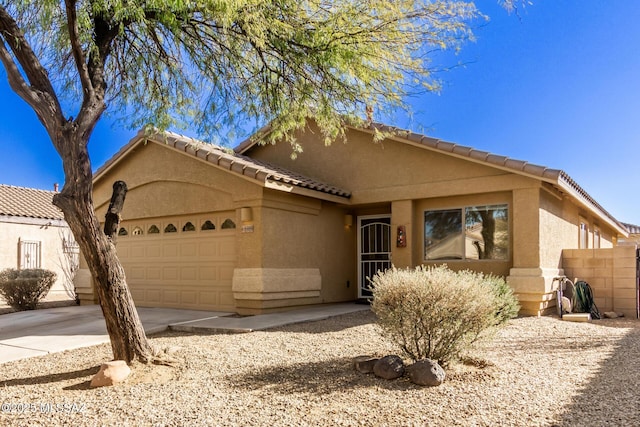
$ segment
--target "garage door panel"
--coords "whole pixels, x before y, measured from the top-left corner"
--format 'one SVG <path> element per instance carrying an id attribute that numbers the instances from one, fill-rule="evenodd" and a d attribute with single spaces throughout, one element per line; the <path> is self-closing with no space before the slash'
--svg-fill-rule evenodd
<path id="1" fill-rule="evenodd" d="M 204 266 L 199 268 L 199 279 L 202 281 L 213 281 L 217 280 L 218 276 L 217 272 L 217 268 L 212 266 Z"/>
<path id="2" fill-rule="evenodd" d="M 162 276 L 161 280 L 166 281 L 170 280 L 174 281 L 178 279 L 178 268 L 176 267 L 163 267 L 162 270 Z"/>
<path id="3" fill-rule="evenodd" d="M 155 306 L 230 311 L 235 309 L 235 302 L 231 288 L 232 279 L 236 261 L 235 241 L 236 235 L 235 230 L 223 230 L 219 228 L 220 220 L 212 216 L 207 218 L 212 220 L 218 228 L 214 230 L 202 230 L 198 227 L 196 231 L 182 232 L 181 225 L 176 233 L 158 233 L 122 236 L 118 240 L 117 250 L 124 267 L 134 301 L 140 306 Z M 169 219 L 152 223 L 162 231 L 168 222 L 175 224 L 184 224 L 181 219 Z M 143 230 L 149 230 L 152 222 L 125 225 L 130 229 L 138 226 Z M 232 217 L 233 212 L 221 216 Z M 204 223 L 205 219 L 200 219 L 198 223 Z M 188 220 L 195 224 L 192 218 Z"/>
<path id="4" fill-rule="evenodd" d="M 235 304 L 235 300 L 232 292 L 228 292 L 224 291 L 219 293 L 219 297 L 220 299 L 219 304 L 225 306 L 234 306 Z"/>
<path id="5" fill-rule="evenodd" d="M 218 247 L 217 254 L 219 259 L 228 260 L 235 260 L 236 255 L 235 248 L 234 242 L 236 241 L 229 238 L 224 239 L 218 242 Z"/>
<path id="6" fill-rule="evenodd" d="M 144 298 L 145 302 L 150 303 L 158 303 L 162 301 L 161 295 L 161 291 L 157 289 L 148 289 L 144 294 Z"/>
<path id="7" fill-rule="evenodd" d="M 149 258 L 158 258 L 162 256 L 162 247 L 159 243 L 153 242 L 149 242 L 146 248 L 146 257 Z"/>
<path id="8" fill-rule="evenodd" d="M 157 281 L 162 279 L 162 271 L 160 268 L 156 267 L 148 267 L 150 268 L 146 268 L 146 275 L 145 279 L 149 281 L 150 280 Z"/>
<path id="9" fill-rule="evenodd" d="M 171 240 L 167 240 L 163 242 L 162 250 L 163 252 L 163 257 L 168 258 L 174 258 L 174 259 L 178 256 L 179 248 L 177 242 Z"/>
<path id="10" fill-rule="evenodd" d="M 130 254 L 129 256 L 133 258 L 145 258 L 146 254 L 145 253 L 145 246 L 142 244 L 137 244 L 133 246 L 132 246 L 130 250 Z"/>
<path id="11" fill-rule="evenodd" d="M 134 267 L 130 269 L 127 275 L 127 277 L 131 280 L 144 280 L 146 277 L 146 269 L 142 266 L 138 267 Z"/>
<path id="12" fill-rule="evenodd" d="M 182 299 L 182 302 L 186 304 L 197 304 L 198 300 L 197 295 L 198 297 L 198 293 L 195 291 L 183 291 L 181 295 Z"/>
<path id="13" fill-rule="evenodd" d="M 218 268 L 218 279 L 222 281 L 228 281 L 230 284 L 233 278 L 234 266 L 223 265 Z"/>
<path id="14" fill-rule="evenodd" d="M 125 260 L 130 258 L 129 252 L 130 245 L 121 243 L 116 246 L 116 251 L 118 255 L 118 256 L 121 260 Z"/>
<path id="15" fill-rule="evenodd" d="M 180 292 L 177 291 L 165 290 L 162 293 L 164 303 L 172 304 L 176 304 L 180 302 Z"/>
<path id="16" fill-rule="evenodd" d="M 129 283 L 130 292 L 134 301 L 136 304 L 140 301 L 144 301 L 145 299 L 145 290 L 143 289 L 136 289 L 135 286 L 134 286 Z"/>
<path id="17" fill-rule="evenodd" d="M 180 270 L 180 277 L 182 281 L 195 281 L 197 278 L 197 274 L 198 268 L 196 267 L 181 267 Z"/>
<path id="18" fill-rule="evenodd" d="M 218 294 L 215 292 L 208 291 L 210 292 L 199 292 L 198 295 L 198 301 L 199 301 L 204 304 L 211 305 L 215 306 L 220 305 L 218 298 Z"/>

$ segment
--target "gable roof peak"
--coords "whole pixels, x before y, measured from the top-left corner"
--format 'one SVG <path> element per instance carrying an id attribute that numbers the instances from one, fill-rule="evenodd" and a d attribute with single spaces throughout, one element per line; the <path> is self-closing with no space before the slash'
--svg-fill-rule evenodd
<path id="1" fill-rule="evenodd" d="M 316 180 L 286 169 L 236 153 L 232 150 L 210 143 L 169 131 L 159 131 L 151 132 L 142 130 L 133 138 L 110 159 L 98 169 L 94 175 L 94 182 L 113 166 L 129 151 L 139 144 L 145 141 L 153 141 L 159 144 L 165 144 L 173 149 L 187 154 L 223 169 L 258 182 L 267 187 L 288 191 L 286 187 L 297 189 L 313 197 L 330 199 L 343 202 L 351 197 L 351 192 Z"/>

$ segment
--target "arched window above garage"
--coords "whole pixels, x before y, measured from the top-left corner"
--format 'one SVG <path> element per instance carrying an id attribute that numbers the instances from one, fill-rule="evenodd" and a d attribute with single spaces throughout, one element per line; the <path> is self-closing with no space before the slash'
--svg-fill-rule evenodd
<path id="1" fill-rule="evenodd" d="M 229 218 L 227 218 L 222 224 L 221 228 L 224 229 L 235 229 L 236 227 L 236 225 L 234 221 Z"/>
<path id="2" fill-rule="evenodd" d="M 201 230 L 205 231 L 208 230 L 215 230 L 216 227 L 215 226 L 212 221 L 208 220 L 204 222 L 201 227 Z"/>

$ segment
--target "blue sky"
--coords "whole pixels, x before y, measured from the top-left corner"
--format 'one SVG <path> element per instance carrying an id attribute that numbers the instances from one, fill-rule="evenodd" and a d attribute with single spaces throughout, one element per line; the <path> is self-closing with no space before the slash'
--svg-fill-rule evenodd
<path id="1" fill-rule="evenodd" d="M 443 55 L 437 60 L 441 65 L 466 64 L 437 75 L 445 82 L 440 94 L 428 94 L 412 99 L 414 118 L 396 117 L 389 124 L 411 129 L 445 140 L 554 168 L 563 169 L 612 214 L 621 221 L 640 224 L 640 168 L 636 159 L 640 132 L 640 3 L 634 0 L 601 1 L 591 0 L 572 1 L 536 0 L 517 15 L 507 13 L 497 5 L 497 0 L 480 0 L 475 3 L 491 20 L 476 29 L 476 42 L 465 44 L 459 55 Z M 10 90 L 4 72 L 0 71 L 0 142 L 5 150 L 0 159 L 0 183 L 28 187 L 51 189 L 54 182 L 63 183 L 64 179 L 60 161 L 43 128 L 29 107 Z M 90 152 L 94 169 L 101 165 L 137 132 L 113 126 L 108 116 L 97 127 L 90 143 Z"/>

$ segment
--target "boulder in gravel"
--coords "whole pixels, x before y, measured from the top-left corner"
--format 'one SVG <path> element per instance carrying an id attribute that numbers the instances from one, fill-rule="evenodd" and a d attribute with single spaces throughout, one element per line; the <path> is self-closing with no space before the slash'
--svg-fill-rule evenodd
<path id="1" fill-rule="evenodd" d="M 102 364 L 99 371 L 92 379 L 90 385 L 92 387 L 96 387 L 111 386 L 122 382 L 131 374 L 131 370 L 125 361 L 121 360 L 115 360 L 117 361 L 112 361 Z"/>
<path id="2" fill-rule="evenodd" d="M 415 384 L 425 386 L 439 386 L 444 382 L 446 374 L 444 370 L 436 361 L 429 359 L 424 359 L 416 362 L 407 368 L 408 375 L 411 381 Z"/>
<path id="3" fill-rule="evenodd" d="M 373 371 L 375 375 L 381 378 L 389 380 L 397 379 L 403 375 L 405 370 L 404 364 L 402 360 L 399 356 L 395 355 L 388 355 L 376 361 L 373 367 Z"/>
<path id="4" fill-rule="evenodd" d="M 375 363 L 380 359 L 369 356 L 364 355 L 362 356 L 358 356 L 353 359 L 354 368 L 361 373 L 373 373 Z"/>

